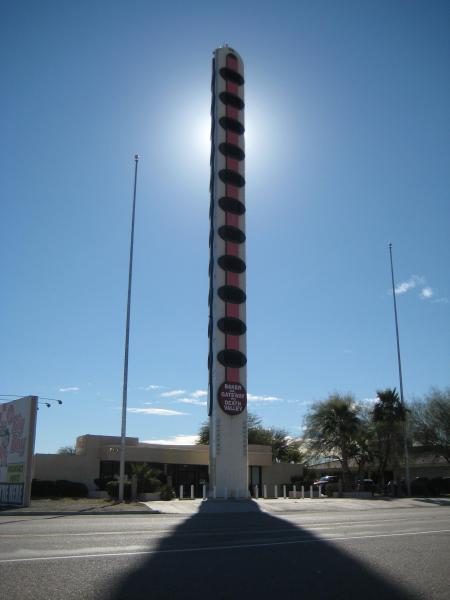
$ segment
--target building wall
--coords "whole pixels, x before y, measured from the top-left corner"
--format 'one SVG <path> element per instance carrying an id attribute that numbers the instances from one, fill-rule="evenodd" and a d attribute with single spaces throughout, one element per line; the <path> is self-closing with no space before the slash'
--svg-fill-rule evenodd
<path id="1" fill-rule="evenodd" d="M 167 464 L 184 464 L 203 465 L 208 464 L 208 446 L 185 446 L 143 445 L 132 447 L 126 447 L 126 460 L 133 462 L 151 462 Z M 99 456 L 100 460 L 119 460 L 119 446 L 103 446 L 99 448 Z"/>
<path id="2" fill-rule="evenodd" d="M 33 478 L 52 481 L 59 480 L 66 480 L 83 483 L 87 486 L 89 490 L 96 490 L 94 479 L 99 476 L 99 461 L 93 460 L 86 456 L 49 454 L 36 454 L 34 458 L 33 471 Z"/>
<path id="3" fill-rule="evenodd" d="M 275 497 L 275 485 L 278 486 L 277 493 L 279 497 L 283 493 L 282 486 L 286 484 L 288 492 L 291 485 L 291 477 L 302 477 L 303 473 L 303 464 L 277 463 L 273 464 L 262 468 L 262 486 L 266 485 L 267 494 L 268 498 Z M 264 488 L 262 488 L 259 493 L 263 495 Z"/>
<path id="4" fill-rule="evenodd" d="M 117 436 L 109 436 L 85 434 L 77 437 L 76 444 L 76 454 L 79 455 L 91 454 L 97 452 L 100 446 L 120 446 L 121 442 L 121 438 Z M 134 447 L 139 445 L 139 439 L 132 437 L 126 437 L 126 447 Z"/>
<path id="5" fill-rule="evenodd" d="M 94 481 L 100 474 L 100 461 L 119 461 L 120 436 L 107 436 L 85 435 L 77 438 L 76 453 L 72 455 L 48 454 L 36 454 L 34 460 L 33 477 L 40 480 L 68 480 L 84 483 L 93 492 L 96 488 Z M 127 438 L 126 457 L 126 462 L 142 462 L 187 465 L 209 465 L 209 447 L 205 445 L 191 445 L 187 446 L 144 444 L 139 443 L 138 438 Z M 256 465 L 264 468 L 272 466 L 272 455 L 270 446 L 249 445 L 249 465 Z M 281 467 L 291 465 L 276 465 Z"/>
<path id="6" fill-rule="evenodd" d="M 262 469 L 262 484 L 266 484 L 267 486 L 280 485 L 286 484 L 290 486 L 292 477 L 302 477 L 303 473 L 303 464 L 278 463 L 274 463 L 269 466 L 264 466 Z"/>

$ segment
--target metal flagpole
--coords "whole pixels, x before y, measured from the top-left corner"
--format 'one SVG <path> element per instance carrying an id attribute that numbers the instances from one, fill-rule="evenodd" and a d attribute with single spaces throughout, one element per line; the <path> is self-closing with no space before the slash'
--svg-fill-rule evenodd
<path id="1" fill-rule="evenodd" d="M 128 289 L 125 342 L 124 368 L 123 385 L 122 415 L 121 432 L 120 462 L 119 483 L 119 491 L 118 498 L 119 502 L 124 502 L 124 496 L 125 460 L 126 436 L 126 423 L 127 401 L 128 367 L 129 335 L 131 298 L 132 278 L 133 254 L 136 198 L 137 174 L 139 155 L 134 155 L 135 164 L 133 198 L 131 233 L 129 263 Z"/>
<path id="2" fill-rule="evenodd" d="M 407 441 L 407 429 L 406 408 L 404 400 L 402 372 L 400 350 L 399 334 L 396 299 L 394 277 L 392 251 L 392 243 L 389 243 L 390 260 L 392 287 L 396 334 L 399 379 L 400 387 L 400 398 L 404 411 L 404 429 L 403 433 L 404 441 L 405 476 L 405 480 L 407 489 L 407 494 L 409 497 L 411 493 L 410 484 L 410 474 L 409 455 Z"/>

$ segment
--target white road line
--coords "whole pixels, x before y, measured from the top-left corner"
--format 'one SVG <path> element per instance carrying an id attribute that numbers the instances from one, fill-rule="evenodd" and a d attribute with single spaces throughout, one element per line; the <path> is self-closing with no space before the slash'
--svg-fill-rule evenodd
<path id="1" fill-rule="evenodd" d="M 143 551 L 107 553 L 97 553 L 53 556 L 6 559 L 0 559 L 0 564 L 26 562 L 89 558 L 116 557 L 178 553 L 201 552 L 232 550 L 288 545 L 312 543 L 320 543 L 338 541 L 345 541 L 406 536 L 446 533 L 450 533 L 450 529 L 443 530 L 395 533 L 383 534 L 378 534 L 359 536 L 333 537 L 313 539 L 305 539 L 286 541 L 245 544 L 191 548 L 172 549 L 160 550 L 162 549 Z"/>
<path id="2" fill-rule="evenodd" d="M 115 535 L 142 535 L 151 533 L 158 534 L 169 534 L 174 533 L 175 529 L 159 530 L 144 530 L 134 531 L 130 530 L 122 531 L 113 531 L 107 532 L 103 531 L 97 532 L 82 532 L 72 533 L 60 532 L 28 534 L 24 533 L 20 534 L 5 534 L 1 533 L 1 538 L 24 538 L 28 539 L 32 538 L 53 537 L 61 538 L 72 537 L 108 536 Z"/>
<path id="3" fill-rule="evenodd" d="M 169 534 L 176 533 L 176 535 L 230 535 L 234 532 L 215 530 L 210 530 L 206 532 L 195 530 L 183 532 L 177 531 L 178 524 L 170 529 L 163 529 L 157 530 L 153 529 L 132 531 L 134 530 L 114 531 L 85 532 L 67 533 L 63 532 L 41 533 L 1 533 L 1 538 L 19 538 L 64 537 L 81 537 L 100 536 L 123 535 Z M 361 525 L 368 526 L 377 526 L 384 523 L 411 521 L 410 517 L 406 518 L 384 519 L 374 520 L 376 519 L 365 520 L 322 523 L 311 523 L 311 524 L 284 519 L 280 519 L 292 526 L 295 522 L 295 526 L 305 530 L 327 529 L 337 527 L 353 527 Z M 246 530 L 240 530 L 239 534 L 262 534 L 286 532 L 286 527 L 282 529 Z M 449 521 L 449 516 L 440 518 L 434 516 L 415 519 L 414 523 L 416 526 L 418 522 L 431 520 L 436 521 Z"/>

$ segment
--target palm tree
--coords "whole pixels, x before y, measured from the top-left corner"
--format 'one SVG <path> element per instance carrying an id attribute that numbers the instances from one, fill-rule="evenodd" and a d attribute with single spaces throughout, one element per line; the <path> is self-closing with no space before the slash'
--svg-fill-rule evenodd
<path id="1" fill-rule="evenodd" d="M 374 428 L 371 417 L 371 413 L 366 404 L 359 404 L 359 417 L 360 423 L 353 442 L 352 445 L 352 456 L 357 465 L 358 473 L 357 471 L 358 479 L 363 479 L 367 466 L 373 462 L 373 444 Z"/>
<path id="2" fill-rule="evenodd" d="M 137 489 L 138 493 L 149 492 L 154 492 L 159 490 L 161 485 L 161 480 L 158 478 L 162 471 L 150 467 L 147 463 L 132 463 L 131 468 L 132 475 L 136 476 L 137 482 Z"/>
<path id="3" fill-rule="evenodd" d="M 384 488 L 384 471 L 391 465 L 395 468 L 398 464 L 399 457 L 402 451 L 402 434 L 405 418 L 406 420 L 406 411 L 395 388 L 388 388 L 384 390 L 377 391 L 377 399 L 372 411 L 371 415 L 373 427 L 373 454 L 377 461 L 378 466 L 379 487 Z"/>
<path id="4" fill-rule="evenodd" d="M 360 429 L 359 407 L 351 394 L 343 395 L 335 393 L 325 400 L 315 404 L 306 418 L 306 426 L 305 443 L 311 455 L 317 457 L 325 457 L 337 459 L 341 465 L 343 481 L 346 486 L 350 483 L 350 475 L 349 460 L 354 456 L 358 433 Z"/>

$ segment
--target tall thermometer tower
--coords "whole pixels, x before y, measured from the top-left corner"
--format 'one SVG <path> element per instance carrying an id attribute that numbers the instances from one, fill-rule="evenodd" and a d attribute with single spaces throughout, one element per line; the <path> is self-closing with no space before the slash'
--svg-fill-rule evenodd
<path id="1" fill-rule="evenodd" d="M 226 45 L 214 51 L 212 67 L 210 217 L 209 312 L 209 358 L 208 410 L 210 421 L 210 497 L 225 498 L 246 498 L 248 494 L 248 466 L 246 364 L 246 328 L 245 189 L 244 100 L 244 74 L 243 61 L 237 52 Z"/>

